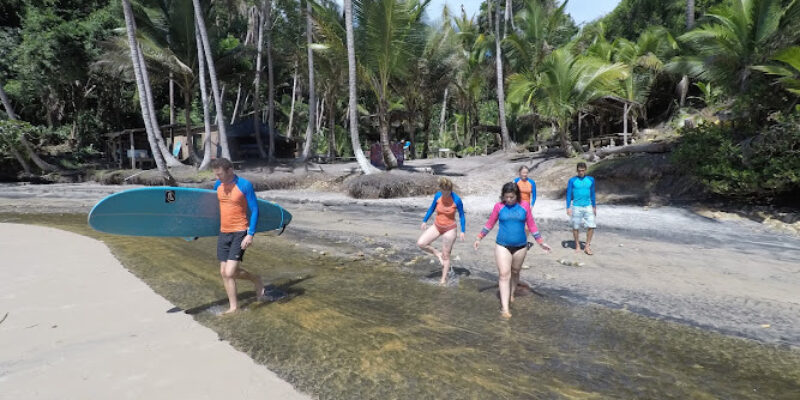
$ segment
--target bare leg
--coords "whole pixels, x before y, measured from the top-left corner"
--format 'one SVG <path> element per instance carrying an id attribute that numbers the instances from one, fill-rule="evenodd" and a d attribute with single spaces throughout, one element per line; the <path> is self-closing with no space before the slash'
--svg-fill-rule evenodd
<path id="1" fill-rule="evenodd" d="M 450 268 L 451 263 L 450 256 L 451 250 L 456 239 L 456 228 L 442 234 L 443 242 L 443 246 L 441 255 L 442 267 L 442 276 L 440 281 L 440 285 L 444 285 Z"/>
<path id="2" fill-rule="evenodd" d="M 577 253 L 581 252 L 580 251 L 579 230 L 575 229 L 573 229 L 573 236 L 575 243 L 575 252 Z"/>
<path id="3" fill-rule="evenodd" d="M 437 250 L 433 247 L 430 244 L 437 239 L 441 235 L 435 225 L 431 225 L 427 230 L 425 230 L 419 238 L 417 242 L 417 246 L 424 251 L 434 255 L 438 258 L 441 264 L 443 264 L 442 254 Z"/>
<path id="4" fill-rule="evenodd" d="M 521 267 L 523 263 L 527 253 L 527 247 L 519 250 L 512 255 L 511 269 L 510 290 L 510 302 L 513 302 L 515 298 L 515 292 L 520 279 L 520 275 Z"/>
<path id="5" fill-rule="evenodd" d="M 220 271 L 225 289 L 229 300 L 229 310 L 225 312 L 227 314 L 238 310 L 238 300 L 236 279 L 247 279 L 254 283 L 255 291 L 257 296 L 263 296 L 263 284 L 260 278 L 239 267 L 240 261 L 229 260 L 226 262 L 220 262 Z"/>
<path id="6" fill-rule="evenodd" d="M 593 236 L 594 228 L 587 228 L 587 241 L 585 246 L 585 250 L 587 254 L 592 255 L 592 252 L 590 248 L 590 244 Z"/>
<path id="7" fill-rule="evenodd" d="M 496 262 L 498 270 L 499 280 L 498 286 L 499 288 L 501 304 L 501 312 L 503 316 L 507 318 L 511 317 L 509 310 L 510 283 L 511 271 L 512 256 L 508 249 L 500 245 L 497 245 L 495 251 Z"/>

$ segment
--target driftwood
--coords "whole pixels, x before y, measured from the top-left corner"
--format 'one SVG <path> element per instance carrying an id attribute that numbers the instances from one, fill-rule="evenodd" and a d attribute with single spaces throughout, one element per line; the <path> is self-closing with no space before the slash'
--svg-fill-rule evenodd
<path id="1" fill-rule="evenodd" d="M 661 142 L 651 143 L 630 145 L 618 147 L 610 147 L 601 149 L 596 151 L 595 155 L 600 158 L 603 158 L 609 155 L 625 153 L 662 153 L 669 152 L 672 146 L 669 143 Z"/>

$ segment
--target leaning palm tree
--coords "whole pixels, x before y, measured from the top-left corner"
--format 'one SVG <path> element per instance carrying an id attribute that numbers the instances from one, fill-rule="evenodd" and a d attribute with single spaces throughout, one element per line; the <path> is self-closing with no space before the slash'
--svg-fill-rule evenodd
<path id="1" fill-rule="evenodd" d="M 157 167 L 167 185 L 176 185 L 176 182 L 167 169 L 165 161 L 159 148 L 155 137 L 157 126 L 153 127 L 151 112 L 152 105 L 148 103 L 149 96 L 146 94 L 149 92 L 147 88 L 146 69 L 143 64 L 139 46 L 136 39 L 136 28 L 130 3 L 128 0 L 122 0 L 123 11 L 128 39 L 131 59 L 138 91 L 142 116 L 153 156 Z"/>
<path id="2" fill-rule="evenodd" d="M 201 37 L 211 83 L 217 117 L 219 140 L 224 158 L 230 159 L 231 157 L 228 145 L 226 127 L 226 123 L 223 110 L 224 110 L 213 56 L 201 6 L 199 0 L 192 0 L 198 29 Z"/>
<path id="3" fill-rule="evenodd" d="M 361 169 L 364 174 L 370 174 L 376 170 L 367 160 L 361 148 L 358 131 L 357 100 L 356 84 L 357 86 L 353 20 L 353 11 L 352 0 L 344 0 L 347 56 L 348 64 L 348 93 L 349 97 L 348 104 L 348 112 L 350 136 L 352 149 L 358 163 Z"/>
<path id="4" fill-rule="evenodd" d="M 594 57 L 576 56 L 571 53 L 569 47 L 557 49 L 544 59 L 538 74 L 526 73 L 513 74 L 510 78 L 509 101 L 529 106 L 535 101 L 539 114 L 557 122 L 562 149 L 568 157 L 572 152 L 567 135 L 570 123 L 576 113 L 583 109 L 594 100 L 613 93 L 619 82 L 628 76 L 625 65 L 621 63 L 610 64 Z"/>
<path id="5" fill-rule="evenodd" d="M 198 64 L 198 76 L 203 112 L 204 129 L 203 144 L 204 154 L 198 169 L 201 170 L 207 169 L 210 165 L 212 156 L 211 141 L 211 125 L 208 94 L 206 84 L 206 73 L 205 60 L 202 40 L 196 21 L 195 24 L 195 35 Z"/>

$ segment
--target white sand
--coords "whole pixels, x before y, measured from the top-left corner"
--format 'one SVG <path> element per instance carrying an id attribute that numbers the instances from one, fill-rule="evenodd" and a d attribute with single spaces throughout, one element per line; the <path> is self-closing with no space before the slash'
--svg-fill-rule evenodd
<path id="1" fill-rule="evenodd" d="M 309 399 L 270 371 L 218 339 L 215 333 L 182 313 L 166 314 L 173 306 L 122 267 L 102 242 L 71 233 L 44 227 L 0 223 L 0 318 L 9 313 L 0 326 L 0 399 Z"/>

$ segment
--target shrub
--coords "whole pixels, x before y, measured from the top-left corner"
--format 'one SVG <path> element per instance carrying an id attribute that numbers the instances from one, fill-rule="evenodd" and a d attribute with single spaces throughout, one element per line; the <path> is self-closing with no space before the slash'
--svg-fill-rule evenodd
<path id="1" fill-rule="evenodd" d="M 743 135 L 741 131 L 735 131 L 733 125 L 725 124 L 716 125 L 704 124 L 694 128 L 682 128 L 682 140 L 673 155 L 675 163 L 686 172 L 695 176 L 713 193 L 731 197 L 747 199 L 756 199 L 761 202 L 796 190 L 800 185 L 800 126 L 796 117 L 775 122 L 755 135 Z M 734 139 L 745 136 L 743 140 Z"/>

